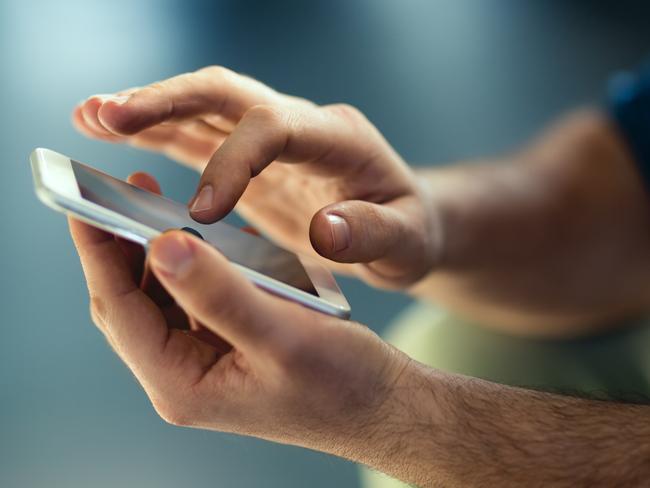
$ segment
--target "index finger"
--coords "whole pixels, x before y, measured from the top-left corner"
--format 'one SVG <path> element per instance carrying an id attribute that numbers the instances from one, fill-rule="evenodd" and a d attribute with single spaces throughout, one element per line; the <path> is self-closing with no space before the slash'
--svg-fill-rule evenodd
<path id="1" fill-rule="evenodd" d="M 139 89 L 128 95 L 106 99 L 98 111 L 98 118 L 103 127 L 115 135 L 132 135 L 142 130 L 167 121 L 179 120 L 208 115 L 217 115 L 233 121 L 238 120 L 248 108 L 258 104 L 281 103 L 285 97 L 262 83 L 219 66 L 215 66 L 176 76 Z"/>
<path id="2" fill-rule="evenodd" d="M 398 197 L 409 190 L 410 183 L 405 165 L 398 163 L 399 159 L 374 126 L 357 110 L 344 105 L 324 106 L 285 107 L 258 105 L 246 112 L 236 127 L 212 156 L 201 177 L 196 194 L 190 204 L 191 216 L 199 222 L 208 224 L 222 218 L 232 210 L 244 193 L 250 181 L 274 161 L 280 160 L 284 163 L 300 163 L 314 174 L 331 177 L 332 182 L 337 181 L 346 183 L 338 186 L 346 191 L 339 191 L 341 199 L 354 199 L 372 194 L 376 203 L 382 203 Z M 391 177 L 391 185 L 376 185 L 382 192 L 374 190 L 370 187 L 387 176 Z"/>

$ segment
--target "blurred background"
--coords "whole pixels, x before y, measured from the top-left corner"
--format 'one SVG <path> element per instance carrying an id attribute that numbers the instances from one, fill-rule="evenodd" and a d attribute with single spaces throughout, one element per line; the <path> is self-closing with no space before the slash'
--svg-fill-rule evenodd
<path id="1" fill-rule="evenodd" d="M 154 173 L 169 196 L 186 202 L 199 177 L 163 157 L 85 139 L 74 131 L 68 118 L 73 105 L 86 96 L 144 84 L 214 63 L 257 77 L 277 89 L 325 103 L 346 101 L 361 108 L 406 159 L 416 165 L 437 164 L 506 152 L 521 144 L 560 113 L 578 105 L 599 102 L 609 72 L 634 65 L 650 50 L 649 10 L 643 1 L 456 0 L 182 1 L 160 0 L 66 1 L 0 0 L 0 159 L 0 212 L 4 228 L 0 242 L 0 303 L 2 330 L 0 345 L 0 487 L 247 487 L 358 486 L 355 465 L 313 452 L 234 436 L 172 427 L 159 420 L 138 385 L 90 323 L 85 287 L 63 216 L 44 207 L 34 196 L 27 156 L 35 146 L 48 147 L 122 177 L 139 168 Z M 356 319 L 380 332 L 408 302 L 404 297 L 375 291 L 351 280 L 341 280 Z"/>

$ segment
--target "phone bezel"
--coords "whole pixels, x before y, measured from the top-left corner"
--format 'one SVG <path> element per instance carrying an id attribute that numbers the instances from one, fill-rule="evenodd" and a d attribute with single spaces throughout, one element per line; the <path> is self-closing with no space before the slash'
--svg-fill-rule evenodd
<path id="1" fill-rule="evenodd" d="M 160 235 L 159 231 L 85 199 L 81 196 L 70 158 L 49 149 L 37 148 L 32 153 L 30 158 L 36 194 L 43 203 L 56 210 L 68 214 L 72 214 L 77 218 L 85 222 L 147 247 L 150 241 Z M 233 263 L 243 274 L 260 287 L 270 292 L 292 300 L 319 311 L 342 318 L 349 318 L 350 314 L 349 304 L 340 290 L 331 272 L 313 259 L 302 255 L 297 255 L 319 296 L 315 296 L 239 264 Z"/>

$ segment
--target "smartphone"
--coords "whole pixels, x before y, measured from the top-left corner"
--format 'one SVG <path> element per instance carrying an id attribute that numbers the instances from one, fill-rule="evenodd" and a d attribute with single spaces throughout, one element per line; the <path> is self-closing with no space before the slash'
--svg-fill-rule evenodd
<path id="1" fill-rule="evenodd" d="M 221 221 L 207 225 L 192 220 L 186 205 L 144 190 L 51 150 L 39 148 L 33 151 L 30 157 L 36 194 L 44 204 L 56 210 L 71 215 L 87 223 L 147 247 L 149 242 L 167 230 L 184 229 L 213 245 L 249 279 L 258 286 L 272 293 L 319 311 L 342 318 L 349 318 L 350 308 L 330 271 L 312 258 L 297 255 L 277 246 L 265 238 L 248 233 Z"/>

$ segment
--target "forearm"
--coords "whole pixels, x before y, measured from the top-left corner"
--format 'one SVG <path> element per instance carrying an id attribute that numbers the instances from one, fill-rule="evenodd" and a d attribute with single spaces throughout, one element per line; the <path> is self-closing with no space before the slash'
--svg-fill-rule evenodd
<path id="1" fill-rule="evenodd" d="M 415 295 L 435 301 L 468 318 L 513 332 L 546 335 L 576 335 L 647 311 L 648 283 L 647 251 L 649 222 L 647 197 L 633 161 L 604 114 L 593 111 L 573 114 L 559 122 L 524 150 L 499 161 L 420 171 L 419 177 L 432 219 L 436 219 L 441 239 L 440 259 L 428 275 L 409 290 Z M 619 276 L 625 290 L 612 286 L 614 276 Z"/>
<path id="2" fill-rule="evenodd" d="M 548 231 L 563 225 L 559 199 L 559 188 L 550 181 L 552 177 L 544 167 L 523 157 L 513 157 L 508 159 L 467 163 L 440 169 L 424 169 L 418 173 L 431 213 L 431 218 L 436 220 L 441 251 L 438 262 L 425 277 L 409 289 L 409 293 L 419 298 L 433 301 L 461 314 L 493 325 L 523 323 L 527 321 L 521 309 L 531 309 L 526 301 L 535 302 L 539 294 L 536 277 L 529 272 L 530 260 L 543 259 L 554 268 L 553 255 L 558 247 L 558 233 Z M 520 292 L 515 299 L 522 303 L 515 303 L 511 288 L 515 283 Z M 472 289 L 480 290 L 480 296 L 476 293 Z"/>
<path id="3" fill-rule="evenodd" d="M 402 480 L 424 486 L 636 486 L 650 477 L 650 407 L 612 403 L 560 396 L 504 386 L 462 376 L 441 373 L 412 361 L 401 376 L 389 400 L 383 406 L 376 424 L 370 427 L 365 449 L 358 460 Z"/>

